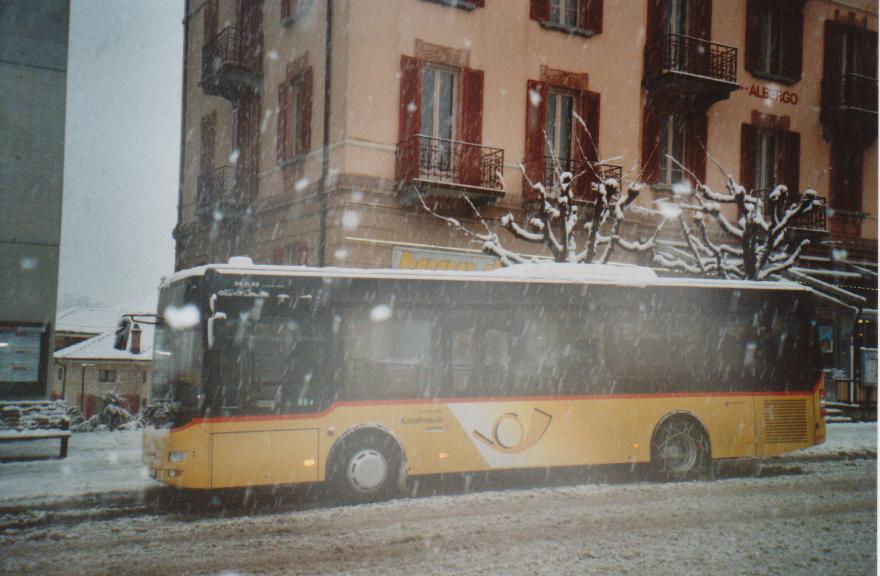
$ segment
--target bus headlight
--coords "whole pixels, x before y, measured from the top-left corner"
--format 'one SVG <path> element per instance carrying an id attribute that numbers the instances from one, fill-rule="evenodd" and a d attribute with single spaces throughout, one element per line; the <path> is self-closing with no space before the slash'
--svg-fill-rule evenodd
<path id="1" fill-rule="evenodd" d="M 184 463 L 187 457 L 186 452 L 182 451 L 173 451 L 168 453 L 168 458 L 169 462 L 174 463 Z"/>

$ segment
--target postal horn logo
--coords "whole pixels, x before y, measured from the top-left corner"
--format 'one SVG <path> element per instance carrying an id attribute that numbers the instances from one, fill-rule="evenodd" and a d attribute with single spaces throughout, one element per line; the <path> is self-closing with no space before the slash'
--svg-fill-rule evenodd
<path id="1" fill-rule="evenodd" d="M 474 437 L 481 442 L 499 452 L 506 454 L 515 454 L 525 451 L 537 443 L 545 433 L 552 419 L 551 415 L 535 407 L 532 414 L 529 430 L 525 431 L 519 416 L 515 413 L 505 413 L 498 417 L 491 428 L 491 439 L 475 429 L 473 432 Z"/>

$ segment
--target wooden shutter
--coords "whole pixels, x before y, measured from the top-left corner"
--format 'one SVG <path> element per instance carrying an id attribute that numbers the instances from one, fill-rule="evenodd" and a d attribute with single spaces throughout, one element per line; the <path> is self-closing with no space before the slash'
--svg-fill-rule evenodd
<path id="1" fill-rule="evenodd" d="M 218 0 L 208 0 L 204 6 L 204 42 L 207 43 L 217 35 L 218 19 Z"/>
<path id="2" fill-rule="evenodd" d="M 401 66 L 399 116 L 399 136 L 397 166 L 397 181 L 413 179 L 418 173 L 419 167 L 419 143 L 413 139 L 420 132 L 421 78 L 421 63 L 419 59 L 409 56 L 401 55 Z"/>
<path id="3" fill-rule="evenodd" d="M 661 123 L 664 116 L 652 106 L 646 105 L 644 109 L 643 131 L 642 138 L 642 174 L 641 178 L 643 182 L 650 184 L 657 182 L 659 175 L 659 164 Z"/>
<path id="4" fill-rule="evenodd" d="M 295 148 L 296 154 L 306 154 L 310 149 L 312 109 L 313 81 L 313 70 L 311 66 L 303 71 L 298 77 L 297 120 L 297 133 L 295 136 Z"/>
<path id="5" fill-rule="evenodd" d="M 690 35 L 703 40 L 711 40 L 711 27 L 712 5 L 712 0 L 689 0 L 688 5 L 690 12 Z"/>
<path id="6" fill-rule="evenodd" d="M 841 24 L 827 19 L 824 24 L 824 51 L 821 118 L 823 123 L 829 122 L 832 118 L 833 112 L 839 102 L 839 88 L 841 37 Z"/>
<path id="7" fill-rule="evenodd" d="M 460 135 L 459 139 L 465 143 L 482 144 L 483 96 L 483 84 L 484 76 L 483 71 L 465 68 L 461 72 L 462 84 L 462 97 Z M 472 185 L 479 185 L 481 180 L 481 152 L 478 146 L 462 145 L 461 150 L 461 183 Z"/>
<path id="8" fill-rule="evenodd" d="M 472 0 L 473 4 L 477 7 L 484 7 L 484 0 Z"/>
<path id="9" fill-rule="evenodd" d="M 550 13 L 550 0 L 530 0 L 530 18 L 539 21 L 545 21 L 549 19 Z"/>
<path id="10" fill-rule="evenodd" d="M 793 82 L 801 81 L 802 73 L 803 29 L 803 18 L 802 3 L 797 1 L 791 1 L 783 5 L 781 12 L 782 16 L 782 52 L 781 75 Z"/>
<path id="11" fill-rule="evenodd" d="M 799 174 L 800 156 L 800 134 L 797 132 L 781 131 L 783 139 L 782 154 L 782 183 L 786 185 L 790 193 L 795 194 L 800 192 Z"/>
<path id="12" fill-rule="evenodd" d="M 201 121 L 201 138 L 200 161 L 200 175 L 205 175 L 212 171 L 214 166 L 216 136 L 216 112 L 211 112 L 203 117 Z"/>
<path id="13" fill-rule="evenodd" d="M 585 158 L 590 164 L 598 161 L 600 118 L 600 93 L 586 91 L 580 94 L 578 112 L 584 121 L 586 130 L 578 121 L 575 125 L 575 136 L 577 141 L 575 158 L 579 156 L 581 147 Z M 592 184 L 597 180 L 592 170 L 588 169 L 586 175 L 577 180 L 574 192 L 577 197 L 584 198 L 591 196 Z"/>
<path id="14" fill-rule="evenodd" d="M 650 50 L 655 42 L 661 39 L 662 32 L 667 10 L 667 0 L 648 0 L 647 15 L 646 44 L 646 50 Z"/>
<path id="15" fill-rule="evenodd" d="M 274 246 L 272 253 L 271 264 L 276 265 L 280 265 L 284 264 L 284 247 L 280 246 Z"/>
<path id="16" fill-rule="evenodd" d="M 290 151 L 287 147 L 287 141 L 289 128 L 288 117 L 290 112 L 288 105 L 291 89 L 289 84 L 286 82 L 279 85 L 278 90 L 277 130 L 276 143 L 276 157 L 279 162 L 288 159 Z"/>
<path id="17" fill-rule="evenodd" d="M 761 38 L 761 23 L 763 18 L 766 18 L 766 3 L 762 0 L 748 0 L 746 16 L 746 38 L 745 59 L 744 64 L 747 71 L 754 72 L 759 71 L 760 62 Z"/>
<path id="18" fill-rule="evenodd" d="M 283 21 L 291 15 L 290 6 L 290 2 L 293 0 L 280 0 L 281 9 L 280 16 L 281 20 Z"/>
<path id="19" fill-rule="evenodd" d="M 862 28 L 861 32 L 859 45 L 863 51 L 859 60 L 861 64 L 861 74 L 870 77 L 876 77 L 877 73 L 878 43 L 878 32 Z"/>
<path id="20" fill-rule="evenodd" d="M 548 84 L 543 82 L 529 80 L 527 84 L 526 105 L 525 156 L 525 177 L 533 182 L 539 182 L 543 180 L 544 172 L 546 105 L 548 94 Z M 523 197 L 526 201 L 536 198 L 534 193 L 524 178 L 523 187 Z"/>
<path id="21" fill-rule="evenodd" d="M 740 177 L 740 184 L 749 192 L 753 192 L 756 184 L 756 175 L 755 171 L 757 158 L 758 132 L 758 126 L 744 123 L 741 129 Z"/>
<path id="22" fill-rule="evenodd" d="M 702 112 L 698 112 L 688 115 L 686 125 L 686 134 L 685 149 L 686 165 L 693 173 L 699 181 L 705 183 L 706 179 L 706 152 L 708 148 L 707 142 L 708 134 L 708 116 Z M 692 182 L 695 186 L 697 182 Z"/>
<path id="23" fill-rule="evenodd" d="M 578 22 L 579 27 L 597 34 L 602 33 L 603 13 L 603 0 L 581 0 L 579 5 Z"/>

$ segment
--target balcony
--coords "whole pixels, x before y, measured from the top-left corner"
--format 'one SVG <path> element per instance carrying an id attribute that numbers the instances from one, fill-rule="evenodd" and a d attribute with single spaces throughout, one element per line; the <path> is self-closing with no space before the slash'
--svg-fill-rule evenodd
<path id="1" fill-rule="evenodd" d="M 685 107 L 698 106 L 707 108 L 716 102 L 729 98 L 730 93 L 738 89 L 736 74 L 737 66 L 737 48 L 679 34 L 667 34 L 646 49 L 645 58 L 645 86 L 652 101 L 660 106 Z"/>
<path id="2" fill-rule="evenodd" d="M 257 179 L 255 170 L 238 168 L 238 175 L 236 168 L 232 166 L 224 166 L 200 176 L 197 181 L 197 196 L 196 213 L 198 217 L 204 220 L 215 220 L 219 214 L 224 220 L 240 216 L 251 206 L 256 194 Z"/>
<path id="3" fill-rule="evenodd" d="M 575 176 L 574 185 L 574 195 L 576 203 L 588 201 L 595 197 L 591 185 L 597 181 L 596 176 L 606 179 L 612 178 L 620 182 L 622 175 L 622 167 L 609 164 L 594 164 L 591 169 L 589 162 L 583 159 L 571 159 L 548 156 L 526 164 L 526 174 L 542 174 L 542 183 L 549 196 L 553 197 L 558 195 L 557 184 L 557 166 L 560 173 L 566 171 L 571 173 Z M 524 197 L 527 202 L 537 200 L 537 198 L 527 190 L 528 182 L 524 182 Z M 535 168 L 536 162 L 541 164 Z"/>
<path id="4" fill-rule="evenodd" d="M 418 193 L 425 197 L 458 200 L 467 199 L 475 205 L 492 205 L 505 195 L 501 177 L 504 165 L 504 150 L 460 141 L 416 135 L 397 144 L 396 169 L 398 200 L 404 207 L 418 204 Z"/>
<path id="5" fill-rule="evenodd" d="M 796 232 L 802 235 L 805 233 L 812 234 L 820 233 L 824 234 L 827 230 L 826 213 L 826 199 L 821 197 L 816 197 L 815 200 L 818 205 L 814 205 L 809 211 L 795 217 L 789 225 L 788 229 Z M 784 206 L 781 205 L 777 207 L 778 212 L 777 217 L 782 217 L 784 210 L 796 203 L 800 203 L 803 197 L 801 194 L 789 194 Z M 758 190 L 755 194 L 763 200 L 766 207 L 767 203 L 767 197 L 772 190 Z"/>
<path id="6" fill-rule="evenodd" d="M 238 29 L 234 27 L 226 27 L 203 47 L 202 58 L 202 78 L 199 86 L 209 95 L 220 96 L 233 102 L 237 101 L 244 93 L 258 93 L 262 81 L 261 62 L 258 45 L 246 41 Z"/>
<path id="7" fill-rule="evenodd" d="M 839 131 L 857 130 L 875 134 L 877 129 L 878 113 L 878 79 L 853 73 L 823 79 L 822 94 L 822 109 L 821 113 L 823 125 L 827 136 Z"/>

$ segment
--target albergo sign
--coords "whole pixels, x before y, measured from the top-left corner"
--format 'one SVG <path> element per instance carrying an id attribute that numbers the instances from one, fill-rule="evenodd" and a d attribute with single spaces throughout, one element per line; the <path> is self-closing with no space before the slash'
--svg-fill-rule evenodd
<path id="1" fill-rule="evenodd" d="M 799 100 L 799 95 L 795 92 L 784 91 L 764 85 L 754 84 L 747 88 L 744 86 L 740 87 L 744 90 L 748 89 L 749 96 L 764 99 L 769 99 L 788 104 L 797 105 Z"/>

